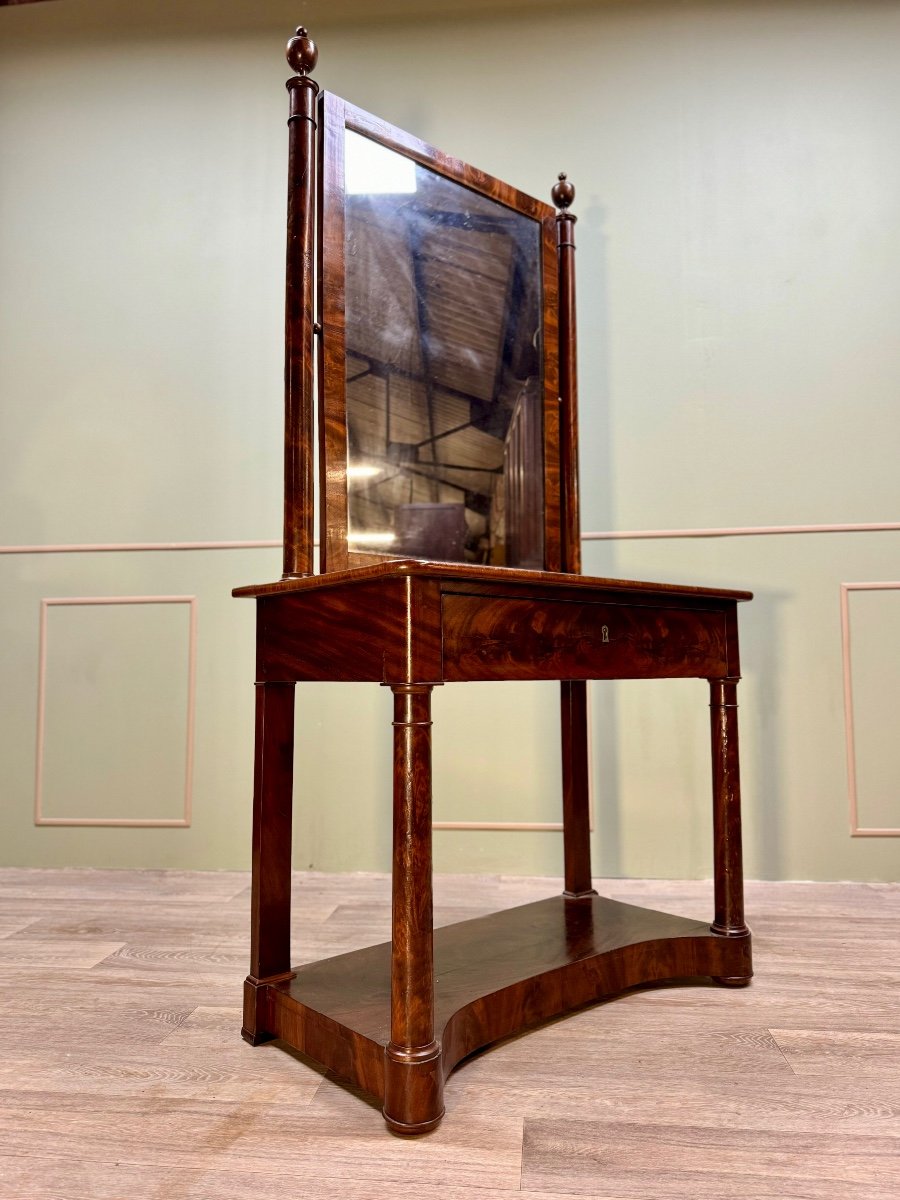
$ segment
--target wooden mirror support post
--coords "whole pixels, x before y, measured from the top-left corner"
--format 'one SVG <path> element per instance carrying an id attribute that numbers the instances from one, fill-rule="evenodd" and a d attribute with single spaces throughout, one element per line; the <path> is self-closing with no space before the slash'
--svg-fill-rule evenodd
<path id="1" fill-rule="evenodd" d="M 318 89 L 309 75 L 318 55 L 302 27 L 289 43 L 290 141 L 287 274 L 284 573 L 280 580 L 234 590 L 257 601 L 257 641 L 250 973 L 245 983 L 243 1035 L 252 1045 L 277 1037 L 378 1098 L 393 1133 L 426 1133 L 442 1119 L 444 1082 L 456 1064 L 476 1049 L 637 985 L 705 976 L 727 986 L 745 985 L 752 974 L 749 932 L 743 914 L 736 688 L 739 677 L 737 606 L 749 592 L 585 577 L 580 573 L 573 188 L 563 175 L 552 190 L 555 210 Z M 433 930 L 431 695 L 435 686 L 477 680 L 557 680 L 561 685 L 564 888 L 545 900 Z M 711 693 L 714 907 L 711 924 L 600 898 L 591 885 L 586 683 L 588 679 L 706 679 Z M 390 688 L 393 701 L 392 941 L 316 963 L 290 966 L 291 841 L 295 683 L 349 681 Z M 449 562 L 349 550 L 374 509 L 385 546 L 408 535 L 410 513 L 465 532 Z M 391 348 L 406 344 L 397 316 L 402 290 L 416 290 L 407 360 L 378 353 L 383 307 L 365 302 L 360 325 L 360 262 L 374 221 L 381 282 L 392 305 Z M 344 158 L 347 139 L 368 139 L 367 153 L 407 173 L 386 203 L 380 187 L 353 191 L 351 213 Z M 404 495 L 348 511 L 350 442 L 378 461 L 364 467 Z M 324 489 L 322 574 L 313 574 L 314 347 L 319 339 L 320 473 Z M 365 377 L 361 424 L 350 430 L 346 391 Z M 442 359 L 433 320 L 468 340 Z M 480 357 L 487 363 L 477 381 L 452 373 L 455 363 Z M 477 322 L 463 282 L 468 262 L 477 266 Z M 531 461 L 541 464 L 536 489 L 523 479 Z M 381 388 L 388 398 L 384 414 L 372 408 Z M 357 306 L 350 345 L 347 299 Z M 394 432 L 390 404 L 405 406 Z M 429 502 L 412 502 L 423 478 Z M 463 461 L 477 447 L 488 457 Z"/>
<path id="2" fill-rule="evenodd" d="M 576 191 L 562 171 L 550 194 L 558 210 L 556 218 L 559 341 L 561 350 L 559 364 L 561 477 L 564 482 L 561 495 L 562 571 L 581 574 L 581 556 L 577 402 L 577 351 L 575 285 L 575 216 L 570 211 Z M 561 735 L 564 860 L 564 895 L 574 898 L 595 894 L 591 880 L 590 821 L 589 740 L 586 680 L 566 680 L 561 682 Z"/>
<path id="3" fill-rule="evenodd" d="M 290 98 L 288 184 L 285 338 L 285 418 L 283 579 L 304 577 L 313 573 L 314 526 L 314 296 L 315 274 L 317 157 L 316 148 L 316 104 L 319 88 L 307 73 L 315 67 L 319 52 L 302 25 L 287 44 L 287 60 L 297 73 L 286 82 Z"/>

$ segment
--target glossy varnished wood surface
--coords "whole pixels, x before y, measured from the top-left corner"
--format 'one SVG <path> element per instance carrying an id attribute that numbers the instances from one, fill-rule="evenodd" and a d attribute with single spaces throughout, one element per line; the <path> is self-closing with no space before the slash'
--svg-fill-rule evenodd
<path id="1" fill-rule="evenodd" d="M 575 243 L 574 228 L 576 219 L 569 209 L 576 191 L 563 172 L 551 191 L 559 211 L 554 219 L 557 260 L 559 344 L 560 472 L 562 487 L 560 514 L 563 571 L 581 572 L 581 546 L 578 422 L 576 302 L 575 293 Z"/>
<path id="2" fill-rule="evenodd" d="M 744 986 L 750 979 L 749 933 L 744 925 L 740 862 L 740 808 L 735 690 L 739 669 L 735 605 L 746 593 L 589 579 L 577 575 L 399 560 L 283 584 L 257 592 L 257 681 L 270 703 L 296 680 L 351 680 L 387 683 L 394 689 L 393 943 L 290 975 L 284 956 L 270 948 L 273 973 L 261 979 L 252 969 L 245 988 L 244 1037 L 255 1044 L 275 1035 L 380 1101 L 391 1131 L 422 1134 L 434 1129 L 444 1113 L 443 1086 L 451 1067 L 475 1049 L 635 985 L 703 975 L 730 986 Z M 455 945 L 449 960 L 433 957 L 431 937 L 431 828 L 430 691 L 434 684 L 479 679 L 562 679 L 564 847 L 566 890 L 575 896 L 526 912 L 441 933 L 439 948 Z M 595 924 L 620 929 L 622 915 L 589 895 L 589 873 L 586 770 L 587 737 L 582 680 L 593 678 L 674 678 L 709 678 L 712 688 L 715 926 L 681 925 L 661 913 L 632 909 L 624 942 L 593 942 Z M 259 726 L 254 842 L 263 840 L 266 804 L 285 829 L 292 789 L 275 745 L 265 748 L 265 724 Z M 254 895 L 285 898 L 276 854 L 255 863 Z M 266 948 L 285 926 L 284 911 L 268 933 L 254 904 L 254 944 Z M 280 800 L 267 798 L 262 783 L 270 755 L 269 774 L 279 780 Z M 543 915 L 549 911 L 556 941 L 547 941 Z M 514 976 L 496 976 L 511 953 Z M 277 831 L 272 844 L 289 844 Z"/>
<path id="3" fill-rule="evenodd" d="M 451 593 L 442 596 L 444 675 L 445 680 L 562 679 L 692 677 L 710 677 L 723 674 L 727 668 L 726 620 L 668 604 L 661 607 L 538 598 L 497 598 Z"/>
<path id="4" fill-rule="evenodd" d="M 257 672 L 258 681 L 313 680 L 440 683 L 464 680 L 723 677 L 738 673 L 735 599 L 746 599 L 746 593 L 614 581 L 573 575 L 397 560 L 393 562 L 238 592 L 258 597 Z"/>
<path id="5" fill-rule="evenodd" d="M 557 896 L 436 930 L 434 942 L 435 999 L 433 1028 L 441 1041 L 444 1076 L 472 1051 L 577 1007 L 617 994 L 638 983 L 699 976 L 751 976 L 749 939 L 722 938 L 711 933 L 708 922 L 686 919 L 593 895 L 574 900 Z M 268 1015 L 278 1033 L 300 1049 L 322 1051 L 315 1029 L 322 1024 L 345 1026 L 347 1033 L 328 1062 L 334 1071 L 378 1093 L 381 1086 L 380 1060 L 391 1037 L 391 945 L 386 943 L 296 969 L 294 977 L 270 988 Z M 312 1029 L 313 1047 L 306 1044 L 308 1029 Z"/>
<path id="6" fill-rule="evenodd" d="M 355 586 L 365 582 L 390 576 L 404 576 L 445 579 L 452 582 L 474 583 L 485 590 L 485 594 L 502 594 L 507 587 L 552 587 L 577 593 L 579 589 L 587 588 L 614 593 L 629 592 L 638 603 L 642 594 L 653 593 L 690 597 L 698 601 L 724 599 L 739 601 L 751 601 L 753 593 L 745 590 L 723 589 L 677 584 L 605 578 L 546 571 L 535 571 L 409 559 L 393 559 L 358 568 L 299 579 L 283 580 L 234 588 L 232 594 L 237 597 L 257 597 L 348 585 Z"/>
<path id="7" fill-rule="evenodd" d="M 364 682 L 441 681 L 440 596 L 436 585 L 413 588 L 409 579 L 396 577 L 345 590 L 330 588 L 304 591 L 260 600 L 257 624 L 257 667 L 259 679 L 347 680 Z"/>
<path id="8" fill-rule="evenodd" d="M 290 98 L 288 125 L 288 174 L 285 335 L 284 508 L 283 568 L 286 578 L 310 574 L 313 570 L 314 484 L 314 346 L 312 334 L 314 321 L 314 260 L 311 250 L 315 243 L 317 175 L 316 102 L 318 87 L 308 74 L 315 66 L 319 52 L 303 27 L 299 27 L 287 47 L 288 62 L 296 73 L 286 82 Z"/>
<path id="9" fill-rule="evenodd" d="M 830 1200 L 895 1200 L 900 1169 L 900 893 L 899 885 L 747 883 L 748 915 L 754 930 L 757 976 L 748 990 L 661 987 L 638 990 L 501 1044 L 461 1065 L 446 1090 L 447 1116 L 437 1131 L 414 1141 L 385 1137 L 378 1114 L 352 1089 L 277 1043 L 253 1049 L 234 1036 L 241 1012 L 240 977 L 246 968 L 250 880 L 246 873 L 2 870 L 0 879 L 0 1198 L 18 1200 L 274 1200 L 289 1187 L 320 1200 L 375 1200 L 412 1191 L 428 1200 L 684 1200 L 783 1200 L 788 1195 Z M 294 875 L 294 962 L 347 953 L 390 936 L 390 880 L 384 875 Z M 439 925 L 468 919 L 545 896 L 556 881 L 437 876 L 434 912 Z M 597 888 L 621 901 L 679 912 L 701 922 L 712 911 L 711 883 L 596 880 Z"/>
<path id="10" fill-rule="evenodd" d="M 285 581 L 236 591 L 257 598 L 257 704 L 251 972 L 245 983 L 243 1037 L 256 1046 L 275 1034 L 376 1097 L 392 1132 L 431 1133 L 442 1117 L 444 1076 L 459 1059 L 482 1045 L 631 986 L 700 974 L 735 987 L 749 982 L 751 967 L 743 909 L 735 685 L 739 675 L 736 604 L 746 593 L 581 578 L 579 529 L 573 187 L 562 174 L 551 192 L 558 212 L 333 96 L 317 104 L 319 138 L 312 138 L 315 48 L 301 27 L 288 46 L 292 94 L 286 352 Z M 344 130 L 362 134 L 537 222 L 541 230 L 544 379 L 544 572 L 390 560 L 348 552 Z M 443 932 L 436 962 L 432 934 L 430 697 L 435 683 L 501 679 L 561 681 L 565 898 Z M 715 921 L 712 929 L 650 911 L 626 910 L 590 894 L 585 679 L 707 677 L 712 689 Z M 288 965 L 292 724 L 291 689 L 298 680 L 355 680 L 388 684 L 394 693 L 391 941 L 380 949 L 292 974 Z M 319 335 L 323 576 L 309 577 L 312 345 Z M 313 249 L 318 249 L 320 326 L 312 313 Z M 383 1041 L 368 1028 L 374 1008 L 388 1031 Z M 317 983 L 333 993 L 338 1004 L 315 1000 Z M 314 247 L 313 196 L 318 203 L 318 237 Z"/>

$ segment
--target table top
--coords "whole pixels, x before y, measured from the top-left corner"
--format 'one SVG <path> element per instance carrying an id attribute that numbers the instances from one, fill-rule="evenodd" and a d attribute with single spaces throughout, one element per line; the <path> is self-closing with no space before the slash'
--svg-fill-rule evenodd
<path id="1" fill-rule="evenodd" d="M 450 582 L 518 587 L 535 587 L 556 589 L 589 589 L 616 592 L 662 594 L 688 598 L 745 601 L 752 599 L 752 593 L 747 591 L 587 576 L 568 573 L 528 570 L 453 562 L 441 562 L 412 559 L 395 559 L 374 565 L 235 588 L 232 594 L 237 597 L 263 597 L 319 589 L 350 586 L 387 578 L 408 577 L 446 579 Z"/>

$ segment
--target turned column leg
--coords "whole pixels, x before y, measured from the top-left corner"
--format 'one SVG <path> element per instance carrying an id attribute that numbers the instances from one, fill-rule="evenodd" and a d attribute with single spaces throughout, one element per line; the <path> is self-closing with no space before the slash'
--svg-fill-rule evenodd
<path id="1" fill-rule="evenodd" d="M 436 1126 L 443 1114 L 443 1080 L 440 1043 L 435 1040 L 432 885 L 431 685 L 399 685 L 394 687 L 394 786 L 391 994 L 391 1038 L 385 1053 L 384 1117 L 391 1131 L 402 1133 L 420 1133 Z"/>
<path id="2" fill-rule="evenodd" d="M 561 682 L 561 725 L 563 824 L 565 883 L 564 896 L 569 897 L 581 897 L 596 894 L 592 888 L 590 835 L 588 730 L 587 709 L 587 683 L 582 680 L 569 680 Z"/>
<path id="3" fill-rule="evenodd" d="M 256 685 L 256 731 L 253 818 L 251 919 L 251 965 L 244 991 L 244 1015 L 242 1036 L 254 1046 L 275 1036 L 266 1029 L 265 996 L 267 984 L 290 976 L 291 837 L 294 727 L 294 683 L 266 683 Z"/>
<path id="4" fill-rule="evenodd" d="M 710 679 L 710 704 L 713 783 L 714 899 L 714 920 L 711 926 L 712 931 L 731 937 L 745 936 L 748 932 L 744 917 L 739 761 L 737 717 L 737 678 Z M 749 976 L 717 977 L 719 983 L 736 986 L 749 982 Z"/>

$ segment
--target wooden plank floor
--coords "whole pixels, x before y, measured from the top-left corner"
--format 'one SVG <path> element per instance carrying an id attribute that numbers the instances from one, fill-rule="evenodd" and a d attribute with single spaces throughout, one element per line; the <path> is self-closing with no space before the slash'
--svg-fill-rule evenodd
<path id="1" fill-rule="evenodd" d="M 433 1134 L 410 1141 L 389 1136 L 375 1107 L 277 1043 L 251 1049 L 239 1037 L 241 989 L 248 953 L 248 878 L 238 873 L 6 870 L 0 876 L 0 1197 L 11 1200 L 264 1200 L 281 1196 L 350 1200 L 414 1196 L 431 1200 L 739 1198 L 743 1200 L 898 1200 L 900 1186 L 900 885 L 753 883 L 747 889 L 758 976 L 750 989 L 658 987 L 594 1007 L 476 1056 L 450 1078 L 445 1123 Z M 354 949 L 389 935 L 389 883 L 383 876 L 301 874 L 295 884 L 295 963 Z M 436 882 L 437 920 L 453 921 L 554 894 L 556 881 L 443 876 Z M 710 884 L 612 880 L 597 884 L 603 894 L 703 919 L 711 912 Z"/>

